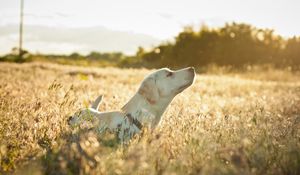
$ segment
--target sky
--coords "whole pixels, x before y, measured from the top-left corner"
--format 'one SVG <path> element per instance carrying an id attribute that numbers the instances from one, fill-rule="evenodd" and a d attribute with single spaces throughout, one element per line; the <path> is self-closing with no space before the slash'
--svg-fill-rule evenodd
<path id="1" fill-rule="evenodd" d="M 47 53 L 51 52 L 55 53 L 79 51 L 84 53 L 91 50 L 108 51 L 121 51 L 127 53 L 133 53 L 139 45 L 144 47 L 150 47 L 162 41 L 172 40 L 185 26 L 190 25 L 197 27 L 203 24 L 213 27 L 223 26 L 225 22 L 232 22 L 232 21 L 249 23 L 258 27 L 275 29 L 276 33 L 288 37 L 296 35 L 300 35 L 300 0 L 192 0 L 85 0 L 25 0 L 25 15 L 24 19 L 25 29 L 25 47 L 28 46 L 28 50 Z M 5 52 L 12 47 L 17 44 L 17 25 L 19 21 L 19 16 L 20 0 L 0 0 L 0 31 L 6 27 L 15 28 L 14 32 L 9 32 L 5 35 L 0 33 L 0 52 Z M 73 40 L 60 40 L 48 42 L 45 38 L 45 30 L 50 30 L 54 28 L 53 32 L 57 31 L 65 37 L 68 36 L 68 32 L 63 32 L 70 29 L 74 32 L 80 30 L 80 36 Z M 99 40 L 91 42 L 84 38 L 84 31 L 89 32 L 92 27 L 94 29 L 99 27 L 99 34 L 96 31 L 94 40 Z M 108 30 L 113 33 L 107 37 L 97 37 L 102 30 Z M 101 46 L 112 41 L 117 42 L 106 48 L 101 47 L 97 48 L 97 43 Z M 29 31 L 26 27 L 30 28 L 38 26 L 40 30 Z M 122 44 L 118 44 L 118 38 L 122 39 Z M 129 40 L 131 37 L 136 38 L 134 42 Z M 129 47 L 125 47 L 127 39 Z M 123 33 L 128 37 L 121 37 Z M 86 42 L 80 42 L 82 38 Z M 34 35 L 39 33 L 38 38 Z"/>

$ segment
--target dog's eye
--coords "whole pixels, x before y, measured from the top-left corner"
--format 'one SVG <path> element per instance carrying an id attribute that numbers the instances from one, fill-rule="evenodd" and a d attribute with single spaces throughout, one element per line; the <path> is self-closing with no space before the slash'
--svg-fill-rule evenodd
<path id="1" fill-rule="evenodd" d="M 169 77 L 173 75 L 173 72 L 168 72 L 166 76 Z"/>

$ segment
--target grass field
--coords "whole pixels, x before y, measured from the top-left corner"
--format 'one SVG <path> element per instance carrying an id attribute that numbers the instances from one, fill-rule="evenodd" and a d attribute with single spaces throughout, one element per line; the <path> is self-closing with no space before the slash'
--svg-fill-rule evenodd
<path id="1" fill-rule="evenodd" d="M 136 137 L 127 145 L 118 145 L 110 135 L 97 136 L 93 131 L 83 128 L 76 132 L 69 128 L 66 122 L 67 118 L 77 110 L 86 106 L 100 94 L 104 94 L 104 101 L 100 108 L 101 111 L 120 109 L 125 102 L 134 94 L 141 80 L 152 70 L 140 69 L 94 68 L 56 65 L 43 63 L 28 63 L 22 64 L 0 63 L 0 174 L 12 173 L 19 174 L 193 174 L 300 174 L 300 74 L 287 71 L 254 71 L 246 73 L 234 73 L 222 75 L 210 74 L 198 74 L 194 85 L 176 97 L 166 111 L 160 124 L 154 131 L 146 131 L 141 135 Z"/>

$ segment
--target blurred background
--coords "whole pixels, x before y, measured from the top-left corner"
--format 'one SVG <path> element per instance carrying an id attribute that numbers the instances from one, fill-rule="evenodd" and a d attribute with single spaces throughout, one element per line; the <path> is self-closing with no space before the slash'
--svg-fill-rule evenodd
<path id="1" fill-rule="evenodd" d="M 18 62 L 41 61 L 90 66 L 147 67 L 146 68 L 195 66 L 201 68 L 213 65 L 230 67 L 232 69 L 248 69 L 257 65 L 265 65 L 278 68 L 287 68 L 291 70 L 299 70 L 300 62 L 300 19 L 300 13 L 298 9 L 300 1 L 292 0 L 249 0 L 245 1 L 233 0 L 224 1 L 220 0 L 205 1 L 201 0 L 168 0 L 160 1 L 130 0 L 124 1 L 116 0 L 104 1 L 90 0 L 86 1 L 80 0 L 1 0 L 0 5 L 0 61 Z"/>

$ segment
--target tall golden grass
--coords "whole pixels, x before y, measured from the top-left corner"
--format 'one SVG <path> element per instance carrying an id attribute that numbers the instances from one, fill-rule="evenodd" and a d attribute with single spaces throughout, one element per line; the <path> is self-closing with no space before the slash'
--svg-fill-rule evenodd
<path id="1" fill-rule="evenodd" d="M 300 76 L 288 71 L 256 71 L 224 75 L 198 74 L 194 85 L 176 97 L 166 111 L 160 124 L 154 131 L 144 131 L 141 135 L 137 136 L 127 145 L 119 145 L 110 134 L 99 136 L 91 130 L 84 128 L 77 131 L 72 130 L 66 123 L 67 117 L 79 109 L 85 107 L 100 94 L 104 94 L 104 100 L 100 110 L 105 111 L 120 109 L 125 102 L 134 94 L 144 76 L 152 70 L 143 69 L 87 68 L 40 63 L 28 63 L 24 64 L 0 63 L 0 174 L 12 172 L 16 174 L 300 174 Z"/>

